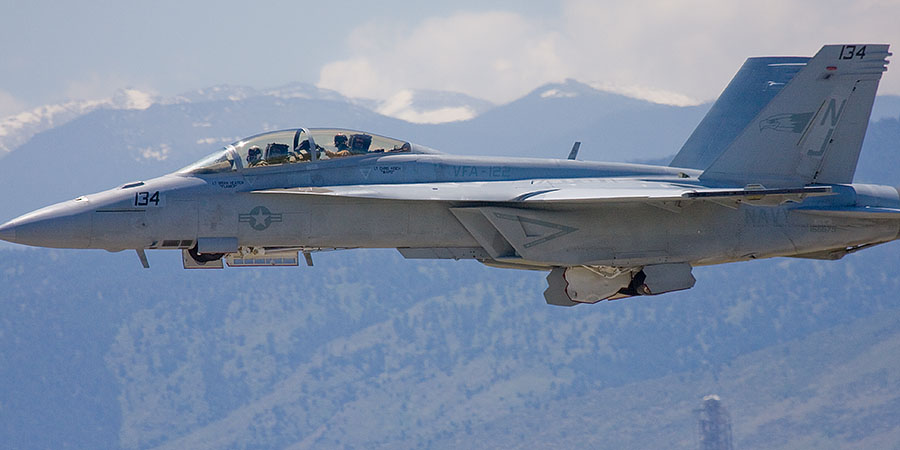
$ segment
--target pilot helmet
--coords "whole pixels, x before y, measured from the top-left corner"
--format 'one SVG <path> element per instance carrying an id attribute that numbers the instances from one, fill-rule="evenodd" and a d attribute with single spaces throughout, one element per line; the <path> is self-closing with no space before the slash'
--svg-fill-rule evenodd
<path id="1" fill-rule="evenodd" d="M 334 136 L 334 144 L 337 145 L 346 145 L 348 141 L 348 137 L 341 133 L 339 133 Z"/>
<path id="2" fill-rule="evenodd" d="M 257 146 L 253 146 L 249 148 L 247 157 L 248 161 L 252 161 L 260 159 L 261 155 L 261 149 Z"/>

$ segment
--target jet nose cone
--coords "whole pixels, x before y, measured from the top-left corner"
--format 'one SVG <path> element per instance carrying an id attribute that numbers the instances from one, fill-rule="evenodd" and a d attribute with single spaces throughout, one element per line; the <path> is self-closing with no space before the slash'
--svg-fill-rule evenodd
<path id="1" fill-rule="evenodd" d="M 16 243 L 16 226 L 12 222 L 8 222 L 0 226 L 0 240 L 4 240 L 6 241 Z"/>
<path id="2" fill-rule="evenodd" d="M 43 247 L 64 248 L 86 248 L 90 243 L 91 219 L 90 211 L 82 211 L 76 206 L 66 203 L 60 203 L 21 216 L 0 226 L 0 239 L 20 244 Z"/>

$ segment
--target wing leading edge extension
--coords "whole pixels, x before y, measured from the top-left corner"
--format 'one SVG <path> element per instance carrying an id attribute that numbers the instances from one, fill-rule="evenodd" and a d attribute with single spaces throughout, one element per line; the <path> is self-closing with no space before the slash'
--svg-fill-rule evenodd
<path id="1" fill-rule="evenodd" d="M 789 201 L 800 201 L 806 197 L 832 194 L 832 189 L 827 186 L 768 189 L 750 186 L 740 189 L 721 189 L 645 180 L 600 178 L 596 179 L 481 182 L 363 185 L 258 190 L 252 193 L 272 195 L 303 195 L 392 200 L 464 202 L 496 202 L 525 204 L 576 203 L 703 201 L 767 204 L 779 204 Z"/>

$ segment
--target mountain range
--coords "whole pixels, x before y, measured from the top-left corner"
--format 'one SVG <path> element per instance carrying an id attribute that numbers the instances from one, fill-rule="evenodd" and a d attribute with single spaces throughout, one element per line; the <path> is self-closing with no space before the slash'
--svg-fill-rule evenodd
<path id="1" fill-rule="evenodd" d="M 425 92 L 419 104 L 421 113 L 466 107 L 481 113 L 468 120 L 434 124 L 416 124 L 377 113 L 378 105 L 344 98 L 335 93 L 301 84 L 263 92 L 237 87 L 215 87 L 137 108 L 97 108 L 59 125 L 36 134 L 0 160 L 0 191 L 30 192 L 28 196 L 5 199 L 2 212 L 11 216 L 29 211 L 42 204 L 65 200 L 74 195 L 106 189 L 128 181 L 150 177 L 178 169 L 242 137 L 268 130 L 297 127 L 337 127 L 368 130 L 422 144 L 448 153 L 506 156 L 566 157 L 574 141 L 583 141 L 582 159 L 618 161 L 653 160 L 673 155 L 709 106 L 679 107 L 655 104 L 597 90 L 569 79 L 566 83 L 545 85 L 516 101 L 487 109 L 486 104 L 460 95 Z M 91 174 L 81 178 L 71 174 Z"/>
<path id="2" fill-rule="evenodd" d="M 0 442 L 11 448 L 670 448 L 698 448 L 696 409 L 705 395 L 718 394 L 732 415 L 735 448 L 890 448 L 900 441 L 900 360 L 894 357 L 900 347 L 900 247 L 892 242 L 833 262 L 780 259 L 696 268 L 697 285 L 689 291 L 567 308 L 547 306 L 542 297 L 545 274 L 488 268 L 472 262 L 406 260 L 390 249 L 315 254 L 315 267 L 184 271 L 178 253 L 149 251 L 151 269 L 142 269 L 133 253 L 0 247 Z M 575 139 L 584 142 L 580 158 L 617 161 L 665 161 L 675 153 L 708 108 L 660 105 L 605 92 L 571 80 L 541 87 L 512 103 L 494 106 L 439 92 L 397 102 L 424 111 L 472 108 L 472 118 L 422 125 L 377 113 L 383 104 L 348 99 L 301 84 L 272 92 L 219 86 L 171 100 L 92 109 L 31 136 L 0 161 L 0 222 L 46 204 L 175 170 L 238 138 L 265 130 L 302 126 L 336 126 L 363 129 L 416 142 L 451 153 L 564 158 Z M 900 160 L 900 100 L 880 96 L 864 145 L 856 181 L 895 184 Z"/>

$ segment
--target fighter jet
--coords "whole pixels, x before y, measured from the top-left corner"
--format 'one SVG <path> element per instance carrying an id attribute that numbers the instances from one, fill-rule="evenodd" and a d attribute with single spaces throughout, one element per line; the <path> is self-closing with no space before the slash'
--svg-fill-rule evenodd
<path id="1" fill-rule="evenodd" d="M 208 268 L 299 265 L 301 258 L 310 266 L 315 251 L 360 248 L 396 248 L 407 259 L 474 259 L 492 267 L 548 271 L 547 303 L 566 306 L 688 289 L 695 284 L 692 267 L 774 257 L 794 257 L 833 260 L 862 249 L 897 239 L 900 232 L 900 192 L 894 187 L 852 183 L 877 86 L 887 64 L 888 44 L 825 45 L 814 57 L 765 57 L 748 59 L 669 166 L 588 162 L 577 159 L 578 143 L 565 160 L 452 156 L 406 141 L 355 130 L 301 128 L 269 132 L 242 139 L 175 173 L 80 197 L 23 215 L 0 226 L 0 239 L 40 247 L 134 250 L 147 268 L 146 249 L 180 249 L 185 268 Z"/>

